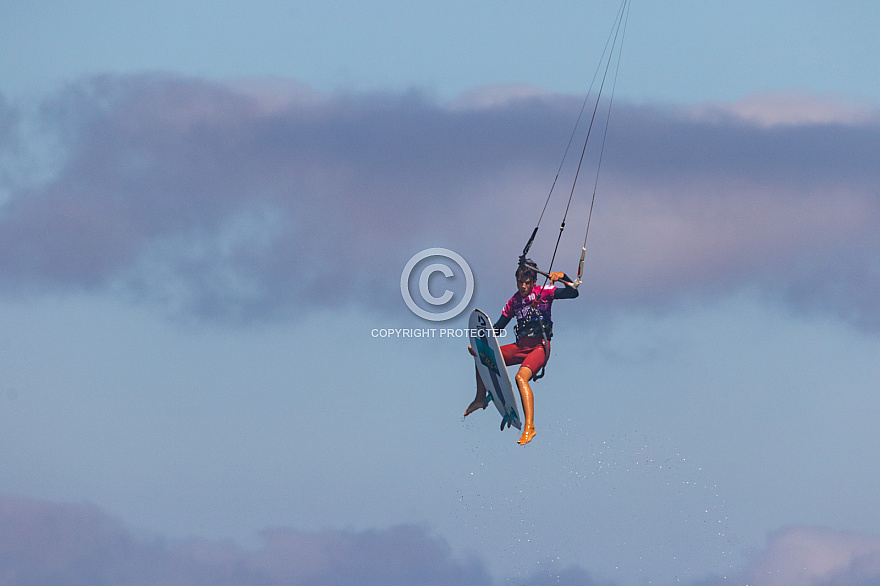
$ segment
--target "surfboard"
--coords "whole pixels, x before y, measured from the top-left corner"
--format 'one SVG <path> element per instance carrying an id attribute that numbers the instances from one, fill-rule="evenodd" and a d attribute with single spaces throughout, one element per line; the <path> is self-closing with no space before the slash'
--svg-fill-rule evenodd
<path id="1" fill-rule="evenodd" d="M 476 352 L 475 360 L 478 374 L 486 387 L 489 399 L 495 405 L 502 417 L 501 430 L 512 425 L 518 429 L 523 429 L 517 408 L 517 404 L 510 378 L 504 362 L 499 343 L 490 319 L 483 311 L 475 308 L 470 317 L 469 323 L 471 346 Z"/>

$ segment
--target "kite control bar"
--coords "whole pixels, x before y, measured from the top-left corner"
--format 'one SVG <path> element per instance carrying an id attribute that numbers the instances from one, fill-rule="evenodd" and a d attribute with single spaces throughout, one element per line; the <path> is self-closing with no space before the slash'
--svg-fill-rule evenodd
<path id="1" fill-rule="evenodd" d="M 550 273 L 541 270 L 535 265 L 533 261 L 527 259 L 526 256 L 532 244 L 538 229 L 537 226 L 533 231 L 528 242 L 523 250 L 523 254 L 519 258 L 519 266 L 527 266 L 537 273 L 550 279 Z M 580 259 L 577 278 L 573 282 L 560 279 L 561 282 L 577 290 L 581 283 L 581 279 L 586 249 L 584 245 Z"/>
<path id="2" fill-rule="evenodd" d="M 561 279 L 558 281 L 575 289 L 577 289 L 581 282 L 578 278 L 573 282 L 568 281 Z M 550 279 L 550 274 L 539 269 L 532 267 L 537 273 L 546 277 Z"/>
<path id="3" fill-rule="evenodd" d="M 536 273 L 544 276 L 550 279 L 550 273 L 541 270 L 531 261 L 526 259 L 525 255 L 529 248 L 537 230 L 536 228 L 532 233 L 532 237 L 524 250 L 524 254 L 520 256 L 519 261 L 520 266 L 526 266 L 535 271 Z M 568 286 L 577 289 L 581 283 L 581 278 L 585 252 L 585 246 L 584 248 L 579 265 L 578 276 L 573 282 L 560 279 L 559 281 Z"/>

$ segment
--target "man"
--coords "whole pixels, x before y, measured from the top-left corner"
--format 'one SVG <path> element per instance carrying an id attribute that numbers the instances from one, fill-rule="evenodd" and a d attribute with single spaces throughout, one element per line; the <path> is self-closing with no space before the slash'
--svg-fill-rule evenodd
<path id="1" fill-rule="evenodd" d="M 578 297 L 578 290 L 567 284 L 572 280 L 562 272 L 550 273 L 550 282 L 564 281 L 564 287 L 541 287 L 536 285 L 537 277 L 536 266 L 531 260 L 525 260 L 516 271 L 517 292 L 506 304 L 499 319 L 494 324 L 496 332 L 504 329 L 513 317 L 518 318 L 515 328 L 516 342 L 500 347 L 506 365 L 521 364 L 514 378 L 522 400 L 525 423 L 522 435 L 518 441 L 521 446 L 528 443 L 535 437 L 533 396 L 529 381 L 545 364 L 549 356 L 550 348 L 549 341 L 552 335 L 551 304 L 556 299 L 570 299 Z M 488 404 L 486 388 L 477 372 L 477 390 L 475 399 L 464 412 L 465 417 L 479 409 L 485 409 Z M 475 356 L 474 350 L 469 346 L 468 351 Z"/>

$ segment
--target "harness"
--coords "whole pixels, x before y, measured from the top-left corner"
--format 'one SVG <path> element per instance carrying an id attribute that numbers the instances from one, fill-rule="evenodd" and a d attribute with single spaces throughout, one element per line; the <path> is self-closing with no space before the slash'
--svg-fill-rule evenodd
<path id="1" fill-rule="evenodd" d="M 550 355 L 549 348 L 549 341 L 552 336 L 552 320 L 543 317 L 537 309 L 537 305 L 540 300 L 540 295 L 536 295 L 535 299 L 529 307 L 523 320 L 518 319 L 514 329 L 517 341 L 524 337 L 538 337 L 542 338 L 541 344 L 543 348 L 545 356 L 544 364 L 541 367 L 540 371 L 532 374 L 531 381 L 537 381 L 545 375 L 546 364 L 549 360 Z"/>
<path id="2" fill-rule="evenodd" d="M 517 321 L 514 330 L 517 340 L 524 337 L 544 337 L 549 341 L 552 337 L 552 330 L 553 324 L 551 320 L 540 318 L 537 318 L 526 321 Z"/>

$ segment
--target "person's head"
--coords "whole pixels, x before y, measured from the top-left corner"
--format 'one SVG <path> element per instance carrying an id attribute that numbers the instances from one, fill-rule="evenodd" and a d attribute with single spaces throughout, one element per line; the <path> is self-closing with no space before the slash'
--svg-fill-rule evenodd
<path id="1" fill-rule="evenodd" d="M 526 261 L 519 265 L 515 274 L 519 293 L 524 297 L 528 296 L 532 291 L 537 279 L 536 265 L 532 261 L 527 259 Z"/>

